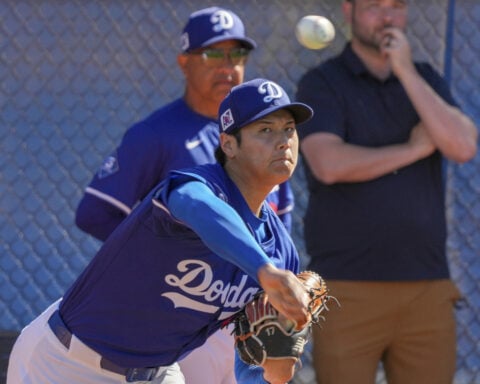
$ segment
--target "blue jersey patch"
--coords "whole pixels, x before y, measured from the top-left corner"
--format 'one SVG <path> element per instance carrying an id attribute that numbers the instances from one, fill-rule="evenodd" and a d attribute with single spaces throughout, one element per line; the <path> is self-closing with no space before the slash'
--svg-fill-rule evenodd
<path id="1" fill-rule="evenodd" d="M 102 179 L 117 172 L 119 169 L 119 164 L 116 151 L 115 152 L 108 156 L 104 161 L 97 173 L 97 178 Z"/>

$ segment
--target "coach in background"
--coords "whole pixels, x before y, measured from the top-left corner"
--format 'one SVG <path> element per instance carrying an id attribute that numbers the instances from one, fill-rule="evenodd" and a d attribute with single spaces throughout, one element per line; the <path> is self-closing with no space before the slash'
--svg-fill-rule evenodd
<path id="1" fill-rule="evenodd" d="M 310 193 L 304 228 L 307 250 L 311 258 L 310 269 L 318 271 L 328 280 L 331 291 L 343 305 L 341 309 L 332 311 L 321 332 L 314 333 L 314 362 L 318 384 L 373 384 L 381 360 L 389 383 L 428 384 L 450 384 L 455 373 L 456 341 L 454 305 L 460 294 L 450 279 L 446 255 L 446 225 L 442 171 L 442 157 L 460 163 L 471 160 L 476 154 L 477 130 L 471 120 L 460 111 L 445 82 L 429 64 L 412 62 L 410 45 L 405 34 L 408 0 L 350 0 L 342 3 L 345 18 L 351 28 L 351 40 L 340 55 L 307 72 L 299 82 L 297 99 L 314 107 L 315 115 L 299 133 Z"/>
<path id="2" fill-rule="evenodd" d="M 100 240 L 104 241 L 130 212 L 170 170 L 201 164 L 215 162 L 214 152 L 218 144 L 218 127 L 217 114 L 220 103 L 232 87 L 243 82 L 246 63 L 250 53 L 256 46 L 255 41 L 246 36 L 244 25 L 239 17 L 230 10 L 217 7 L 210 7 L 192 13 L 182 32 L 181 39 L 181 52 L 176 59 L 185 79 L 185 91 L 181 97 L 155 111 L 145 119 L 135 124 L 127 130 L 120 145 L 105 161 L 85 190 L 85 194 L 77 208 L 76 223 L 79 228 Z M 286 223 L 288 228 L 291 219 L 289 215 L 293 204 L 293 195 L 287 184 L 283 193 L 286 198 L 279 202 L 279 197 L 271 197 L 281 214 L 287 212 Z"/>
<path id="3" fill-rule="evenodd" d="M 220 107 L 221 130 L 218 162 L 171 172 L 118 227 L 108 238 L 90 263 L 64 295 L 22 331 L 13 348 L 7 374 L 7 384 L 29 383 L 70 384 L 96 383 L 153 382 L 159 384 L 181 384 L 185 380 L 176 362 L 204 342 L 229 318 L 244 307 L 260 288 L 264 289 L 272 305 L 301 328 L 309 320 L 308 307 L 309 298 L 303 284 L 297 278 L 300 260 L 296 249 L 284 225 L 264 199 L 274 186 L 289 179 L 297 165 L 298 147 L 297 125 L 311 118 L 313 110 L 303 103 L 291 103 L 283 89 L 276 83 L 263 79 L 256 79 L 233 88 Z M 253 376 L 255 370 L 239 361 L 236 365 L 238 377 Z M 263 369 L 257 368 L 256 378 L 245 383 L 262 382 Z"/>
<path id="4" fill-rule="evenodd" d="M 245 67 L 251 50 L 256 47 L 255 41 L 246 36 L 244 26 L 240 18 L 230 10 L 217 7 L 210 7 L 192 13 L 182 32 L 181 39 L 181 52 L 176 59 L 185 77 L 185 91 L 183 96 L 156 111 L 127 130 L 120 145 L 113 154 L 108 157 L 87 188 L 76 212 L 76 222 L 79 228 L 101 240 L 105 240 L 122 221 L 130 214 L 132 210 L 170 170 L 202 164 L 215 162 L 214 152 L 219 142 L 217 115 L 220 103 L 232 87 L 243 82 Z M 234 368 L 233 338 L 229 329 L 223 329 L 212 336 L 204 346 L 190 354 L 180 365 L 189 384 L 202 383 L 234 384 Z M 289 230 L 291 226 L 291 211 L 295 203 L 289 182 L 274 187 L 275 191 L 267 197 Z"/>

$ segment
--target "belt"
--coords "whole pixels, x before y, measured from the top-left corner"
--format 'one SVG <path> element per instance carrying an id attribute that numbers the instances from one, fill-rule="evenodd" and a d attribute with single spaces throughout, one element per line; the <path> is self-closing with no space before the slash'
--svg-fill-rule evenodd
<path id="1" fill-rule="evenodd" d="M 150 381 L 154 379 L 160 367 L 138 368 L 129 368 L 120 366 L 101 356 L 100 365 L 103 369 L 125 376 L 127 382 L 144 381 Z M 52 331 L 60 342 L 69 350 L 72 337 L 72 333 L 67 327 L 62 319 L 58 310 L 57 310 L 49 317 L 48 323 Z"/>

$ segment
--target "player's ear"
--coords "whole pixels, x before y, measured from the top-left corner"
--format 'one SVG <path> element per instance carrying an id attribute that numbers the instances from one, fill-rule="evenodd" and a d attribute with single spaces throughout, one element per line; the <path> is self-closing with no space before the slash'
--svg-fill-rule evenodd
<path id="1" fill-rule="evenodd" d="M 235 150 L 237 146 L 236 143 L 237 143 L 236 138 L 232 135 L 231 135 L 225 133 L 221 133 L 220 136 L 220 146 L 225 154 L 227 158 L 233 158 L 235 154 Z"/>
<path id="2" fill-rule="evenodd" d="M 182 53 L 177 55 L 177 63 L 181 70 L 184 75 L 186 74 L 186 70 L 188 59 L 187 55 Z"/>
<path id="3" fill-rule="evenodd" d="M 353 0 L 344 0 L 342 4 L 342 10 L 344 18 L 344 20 L 348 23 L 346 24 L 351 24 L 352 19 L 353 7 Z"/>

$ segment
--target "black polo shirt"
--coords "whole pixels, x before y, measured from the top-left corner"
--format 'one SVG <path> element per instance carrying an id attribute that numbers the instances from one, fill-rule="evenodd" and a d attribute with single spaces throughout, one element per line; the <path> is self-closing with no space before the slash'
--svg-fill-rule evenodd
<path id="1" fill-rule="evenodd" d="M 339 183 L 328 186 L 314 178 L 306 163 L 304 165 L 310 194 L 304 222 L 304 229 L 307 251 L 311 258 L 310 268 L 316 270 L 326 278 L 352 280 L 413 280 L 447 278 L 449 274 L 445 252 L 446 230 L 442 173 L 442 157 L 438 151 L 428 157 L 375 180 L 359 183 Z M 419 122 L 419 117 L 397 78 L 393 75 L 383 82 L 372 76 L 348 44 L 342 53 L 306 73 L 299 82 L 297 100 L 309 104 L 316 111 L 313 119 L 303 125 L 299 133 L 301 139 L 315 132 L 329 132 L 337 135 L 349 143 L 369 147 L 374 147 L 407 142 L 412 128 Z M 447 103 L 456 105 L 446 83 L 430 65 L 425 63 L 416 63 L 417 71 Z"/>

